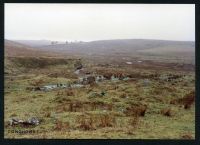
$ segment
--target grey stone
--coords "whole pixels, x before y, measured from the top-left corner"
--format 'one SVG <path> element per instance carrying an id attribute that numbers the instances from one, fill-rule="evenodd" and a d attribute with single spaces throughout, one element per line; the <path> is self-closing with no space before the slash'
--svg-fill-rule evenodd
<path id="1" fill-rule="evenodd" d="M 30 118 L 26 121 L 20 120 L 16 118 L 11 118 L 9 121 L 9 125 L 11 126 L 20 124 L 23 125 L 39 125 L 39 120 L 35 117 L 31 117 L 33 118 Z"/>
<path id="2" fill-rule="evenodd" d="M 35 117 L 31 117 L 33 118 L 29 118 L 27 122 L 33 125 L 39 125 L 39 120 Z"/>

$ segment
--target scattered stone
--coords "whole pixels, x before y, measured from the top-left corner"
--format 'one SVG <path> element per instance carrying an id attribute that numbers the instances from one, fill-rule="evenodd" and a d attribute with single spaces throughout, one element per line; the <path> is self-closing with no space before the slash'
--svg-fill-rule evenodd
<path id="1" fill-rule="evenodd" d="M 143 86 L 146 87 L 150 85 L 150 81 L 147 79 L 146 78 L 143 82 Z"/>
<path id="2" fill-rule="evenodd" d="M 122 78 L 124 79 L 122 80 L 126 81 L 130 79 L 129 77 Z"/>
<path id="3" fill-rule="evenodd" d="M 79 68 L 78 71 L 77 69 L 74 73 L 78 75 L 80 72 Z"/>
<path id="4" fill-rule="evenodd" d="M 113 74 L 111 77 L 111 81 L 118 81 L 119 79 L 119 78 L 114 76 Z"/>
<path id="5" fill-rule="evenodd" d="M 82 84 L 78 84 L 81 82 L 79 81 L 77 82 L 74 83 L 76 84 L 69 84 L 71 83 L 66 84 L 62 84 L 62 83 L 54 85 L 48 85 L 41 87 L 39 87 L 41 88 L 37 90 L 44 91 L 48 91 L 56 89 L 69 88 L 79 88 L 84 86 Z"/>
<path id="6" fill-rule="evenodd" d="M 40 122 L 36 117 L 31 117 L 33 118 L 30 118 L 27 120 L 26 121 L 20 120 L 16 118 L 12 118 L 9 120 L 9 124 L 10 126 L 19 125 L 26 125 L 24 126 L 29 125 L 39 125 L 39 121 Z"/>
<path id="7" fill-rule="evenodd" d="M 96 83 L 100 82 L 106 79 L 101 75 L 100 75 L 96 77 Z"/>
<path id="8" fill-rule="evenodd" d="M 80 88 L 84 86 L 85 85 L 79 84 L 73 84 L 72 83 L 71 88 Z"/>
<path id="9" fill-rule="evenodd" d="M 9 125 L 11 126 L 19 124 L 19 119 L 15 118 L 11 118 L 9 121 Z"/>
<path id="10" fill-rule="evenodd" d="M 39 120 L 35 117 L 31 117 L 33 118 L 29 118 L 27 122 L 31 125 L 39 125 Z"/>
<path id="11" fill-rule="evenodd" d="M 125 63 L 131 65 L 133 63 L 131 62 L 127 62 Z"/>

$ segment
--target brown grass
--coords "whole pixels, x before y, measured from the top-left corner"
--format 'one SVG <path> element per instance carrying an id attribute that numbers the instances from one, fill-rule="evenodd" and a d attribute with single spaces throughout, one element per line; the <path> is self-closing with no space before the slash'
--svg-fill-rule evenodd
<path id="1" fill-rule="evenodd" d="M 94 124 L 94 119 L 91 117 L 87 117 L 83 115 L 79 117 L 78 117 L 76 122 L 79 124 L 78 127 L 78 128 L 82 129 L 86 131 L 87 130 L 94 130 L 95 129 Z"/>
<path id="2" fill-rule="evenodd" d="M 169 116 L 168 117 L 172 116 L 172 112 L 171 108 L 165 108 L 161 110 L 161 114 L 165 116 Z"/>
<path id="3" fill-rule="evenodd" d="M 70 127 L 69 122 L 64 122 L 57 120 L 55 126 L 55 128 L 54 129 L 59 131 L 62 130 L 69 129 L 69 125 Z"/>
<path id="4" fill-rule="evenodd" d="M 128 116 L 144 116 L 147 109 L 147 105 L 138 105 L 140 106 L 135 106 L 127 107 L 125 112 L 124 113 Z"/>
<path id="5" fill-rule="evenodd" d="M 195 91 L 191 91 L 190 93 L 186 94 L 183 98 L 175 99 L 170 101 L 170 104 L 176 104 L 174 105 L 178 104 L 181 105 L 179 104 L 184 105 L 185 110 L 186 109 L 190 109 L 192 104 L 195 102 Z"/>
<path id="6" fill-rule="evenodd" d="M 35 86 L 40 86 L 43 82 L 44 84 L 44 80 L 40 79 L 38 80 L 37 80 L 30 82 L 30 85 Z"/>
<path id="7" fill-rule="evenodd" d="M 68 88 L 65 92 L 66 95 L 69 96 L 74 96 L 75 95 L 74 91 L 70 89 L 69 91 Z"/>
<path id="8" fill-rule="evenodd" d="M 44 117 L 50 117 L 51 116 L 51 112 L 45 112 Z"/>
<path id="9" fill-rule="evenodd" d="M 186 135 L 182 135 L 181 138 L 184 139 L 193 139 L 193 136 L 190 134 L 184 134 Z"/>
<path id="10" fill-rule="evenodd" d="M 136 116 L 132 116 L 129 121 L 129 123 L 132 127 L 136 128 L 138 126 L 139 122 L 139 116 L 137 114 Z"/>
<path id="11" fill-rule="evenodd" d="M 99 127 L 114 127 L 116 122 L 115 117 L 111 115 L 105 114 L 103 115 L 101 115 L 100 118 L 100 122 Z"/>

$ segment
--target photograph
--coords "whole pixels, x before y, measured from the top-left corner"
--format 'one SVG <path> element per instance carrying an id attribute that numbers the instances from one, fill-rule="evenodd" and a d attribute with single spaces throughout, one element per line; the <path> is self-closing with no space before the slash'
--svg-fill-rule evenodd
<path id="1" fill-rule="evenodd" d="M 4 3 L 4 103 L 4 116 L 3 121 L 4 139 L 140 139 L 195 140 L 195 15 L 195 4 L 165 4 L 85 3 Z"/>

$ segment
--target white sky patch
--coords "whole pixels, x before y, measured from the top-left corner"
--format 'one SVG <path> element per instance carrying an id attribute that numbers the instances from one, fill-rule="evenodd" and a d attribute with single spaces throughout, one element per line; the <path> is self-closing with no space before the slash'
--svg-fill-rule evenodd
<path id="1" fill-rule="evenodd" d="M 5 4 L 5 39 L 26 40 L 37 40 L 44 39 L 62 41 L 72 41 L 77 40 L 86 41 L 112 39 L 157 39 L 170 40 L 193 41 L 195 40 L 195 4 L 19 4 L 21 3 L 15 4 Z"/>

